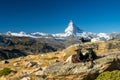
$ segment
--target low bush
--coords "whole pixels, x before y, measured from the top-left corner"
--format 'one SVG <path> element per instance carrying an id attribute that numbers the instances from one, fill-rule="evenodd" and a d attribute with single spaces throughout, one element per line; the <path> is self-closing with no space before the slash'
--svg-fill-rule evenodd
<path id="1" fill-rule="evenodd" d="M 9 68 L 5 68 L 1 70 L 0 71 L 0 77 L 3 76 L 5 76 L 11 73 L 13 71 Z"/>
<path id="2" fill-rule="evenodd" d="M 112 72 L 108 71 L 104 72 L 99 75 L 95 80 L 120 80 L 120 70 L 113 70 L 115 71 L 110 71 Z"/>

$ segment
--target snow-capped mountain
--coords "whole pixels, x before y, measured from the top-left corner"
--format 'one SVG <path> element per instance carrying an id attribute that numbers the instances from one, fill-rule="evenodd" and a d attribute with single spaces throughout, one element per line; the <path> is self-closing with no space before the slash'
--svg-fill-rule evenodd
<path id="1" fill-rule="evenodd" d="M 38 32 L 27 34 L 24 32 L 15 33 L 11 32 L 10 31 L 5 34 L 5 35 L 12 36 L 25 37 L 40 38 L 49 38 L 62 39 L 66 39 L 66 37 L 72 36 L 77 39 L 83 38 L 87 39 L 91 39 L 92 42 L 99 41 L 104 41 L 114 38 L 120 38 L 120 33 L 111 33 L 109 34 L 105 33 L 101 33 L 95 34 L 97 33 L 88 32 L 84 31 L 75 25 L 72 20 L 71 20 L 68 25 L 64 32 L 64 33 L 50 34 L 49 34 Z"/>
<path id="2" fill-rule="evenodd" d="M 78 28 L 80 27 L 78 27 L 74 24 L 72 20 L 71 20 L 68 25 L 68 26 L 65 30 L 65 34 L 69 36 L 72 35 L 76 35 L 78 33 L 82 33 L 84 31 Z"/>
<path id="3" fill-rule="evenodd" d="M 5 34 L 9 36 L 13 36 L 24 37 L 29 37 L 27 36 L 32 37 L 30 34 L 26 34 L 26 33 L 22 31 L 18 33 L 8 31 L 8 32 Z"/>

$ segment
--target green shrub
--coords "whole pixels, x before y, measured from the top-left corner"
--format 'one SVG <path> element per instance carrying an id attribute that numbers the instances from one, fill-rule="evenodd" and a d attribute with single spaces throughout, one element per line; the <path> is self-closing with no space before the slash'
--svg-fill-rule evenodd
<path id="1" fill-rule="evenodd" d="M 113 70 L 115 71 L 110 71 L 112 72 L 108 71 L 104 72 L 99 75 L 95 80 L 120 80 L 120 71 L 118 70 Z"/>
<path id="2" fill-rule="evenodd" d="M 4 76 L 10 74 L 12 70 L 9 68 L 5 68 L 2 70 L 0 70 L 0 77 L 4 75 Z"/>

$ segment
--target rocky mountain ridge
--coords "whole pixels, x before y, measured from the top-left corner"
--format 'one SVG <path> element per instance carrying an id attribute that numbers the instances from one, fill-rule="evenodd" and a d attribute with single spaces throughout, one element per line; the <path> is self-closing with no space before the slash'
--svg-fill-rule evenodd
<path id="1" fill-rule="evenodd" d="M 59 41 L 57 41 L 53 39 L 50 40 L 49 38 L 49 40 L 45 38 L 40 39 L 36 39 L 29 37 L 20 37 L 12 36 L 0 35 L 0 58 L 1 56 L 0 60 L 14 58 L 23 56 L 32 54 L 36 54 L 43 53 L 52 52 L 63 49 L 65 48 L 64 44 Z"/>

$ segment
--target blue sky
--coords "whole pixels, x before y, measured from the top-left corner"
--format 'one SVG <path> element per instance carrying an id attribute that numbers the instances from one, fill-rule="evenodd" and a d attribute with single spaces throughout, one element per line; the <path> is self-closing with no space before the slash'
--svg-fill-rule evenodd
<path id="1" fill-rule="evenodd" d="M 120 0 L 0 0 L 0 33 L 4 33 L 8 31 L 17 32 L 24 31 L 29 33 L 34 32 L 53 33 L 62 33 L 67 26 L 69 21 L 72 20 L 79 28 L 89 32 L 96 32 L 94 33 L 104 32 L 108 33 L 113 32 L 120 32 Z"/>

